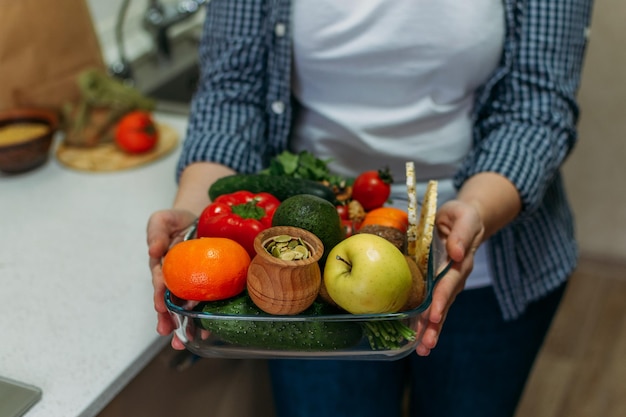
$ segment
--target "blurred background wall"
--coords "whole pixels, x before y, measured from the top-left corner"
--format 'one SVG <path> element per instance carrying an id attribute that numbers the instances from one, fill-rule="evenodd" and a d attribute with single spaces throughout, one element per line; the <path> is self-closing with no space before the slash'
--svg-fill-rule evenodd
<path id="1" fill-rule="evenodd" d="M 626 3 L 622 0 L 596 0 L 593 15 L 590 38 L 579 97 L 581 116 L 579 127 L 579 142 L 564 167 L 566 183 L 577 220 L 578 237 L 582 256 L 626 262 L 626 45 Z"/>

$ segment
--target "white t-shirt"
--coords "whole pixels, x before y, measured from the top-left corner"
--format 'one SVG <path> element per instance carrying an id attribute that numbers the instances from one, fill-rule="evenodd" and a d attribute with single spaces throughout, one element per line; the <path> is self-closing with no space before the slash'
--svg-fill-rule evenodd
<path id="1" fill-rule="evenodd" d="M 501 55 L 504 38 L 504 15 L 502 2 L 498 0 L 476 0 L 469 2 L 454 0 L 294 0 L 292 24 L 294 52 L 292 86 L 294 95 L 302 106 L 294 127 L 293 147 L 295 151 L 306 149 L 323 159 L 331 159 L 329 166 L 334 173 L 353 177 L 365 170 L 389 167 L 396 180 L 392 193 L 394 201 L 406 199 L 405 162 L 414 161 L 418 180 L 439 179 L 439 204 L 455 196 L 451 178 L 471 148 L 472 127 L 471 112 L 474 100 L 474 90 L 484 82 L 497 66 Z M 477 258 L 474 270 L 483 278 L 469 277 L 468 286 L 483 285 L 489 281 L 485 259 Z"/>

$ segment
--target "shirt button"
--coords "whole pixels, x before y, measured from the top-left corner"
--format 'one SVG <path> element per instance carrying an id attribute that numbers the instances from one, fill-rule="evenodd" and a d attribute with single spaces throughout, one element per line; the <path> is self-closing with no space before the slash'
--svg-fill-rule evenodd
<path id="1" fill-rule="evenodd" d="M 276 101 L 271 104 L 271 108 L 274 113 L 278 114 L 282 114 L 285 110 L 285 104 L 281 101 Z"/>
<path id="2" fill-rule="evenodd" d="M 285 36 L 286 32 L 286 25 L 283 23 L 277 23 L 274 28 L 275 30 L 275 34 L 277 37 L 281 37 Z"/>

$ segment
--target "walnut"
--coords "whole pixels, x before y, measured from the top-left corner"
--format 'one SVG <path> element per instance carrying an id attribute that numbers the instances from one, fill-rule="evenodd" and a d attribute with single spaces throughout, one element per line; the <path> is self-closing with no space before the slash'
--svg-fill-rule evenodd
<path id="1" fill-rule="evenodd" d="M 366 213 L 361 203 L 356 200 L 351 200 L 348 205 L 349 219 L 357 223 L 362 222 L 365 217 Z"/>

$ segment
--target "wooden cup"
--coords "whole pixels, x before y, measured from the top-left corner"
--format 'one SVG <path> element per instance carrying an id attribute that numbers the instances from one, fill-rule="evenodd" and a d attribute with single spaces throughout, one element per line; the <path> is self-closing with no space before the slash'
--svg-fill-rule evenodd
<path id="1" fill-rule="evenodd" d="M 247 282 L 247 289 L 250 297 L 257 307 L 270 314 L 279 315 L 292 315 L 297 314 L 305 310 L 311 305 L 318 295 L 321 283 L 321 272 L 318 262 L 324 251 L 323 245 L 320 239 L 312 233 L 301 228 L 286 226 L 275 226 L 258 233 L 254 243 L 256 253 L 248 269 Z M 308 248 L 310 253 L 309 258 L 298 260 L 285 260 L 272 256 L 264 247 L 274 236 L 287 235 L 296 238 L 300 238 Z"/>

